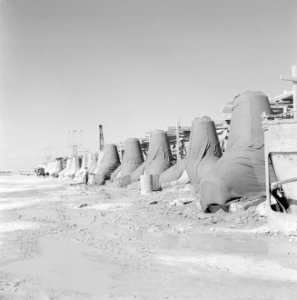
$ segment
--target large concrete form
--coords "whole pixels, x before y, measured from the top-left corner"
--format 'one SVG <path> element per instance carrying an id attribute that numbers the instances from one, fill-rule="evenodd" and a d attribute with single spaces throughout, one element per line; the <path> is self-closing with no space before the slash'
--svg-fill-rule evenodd
<path id="1" fill-rule="evenodd" d="M 273 231 L 280 231 L 287 234 L 297 234 L 297 119 L 278 119 L 273 116 L 269 116 L 263 115 L 264 142 L 265 144 L 265 169 L 266 185 L 267 211 L 268 221 L 270 226 Z"/>

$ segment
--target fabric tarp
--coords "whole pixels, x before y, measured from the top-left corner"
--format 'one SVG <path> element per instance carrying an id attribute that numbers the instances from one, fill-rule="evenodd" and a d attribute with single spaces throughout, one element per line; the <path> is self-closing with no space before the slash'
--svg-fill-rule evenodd
<path id="1" fill-rule="evenodd" d="M 144 174 L 152 175 L 153 190 L 157 190 L 160 189 L 160 185 L 159 180 L 160 175 L 172 165 L 173 160 L 169 143 L 168 138 L 166 132 L 161 130 L 157 130 L 152 133 L 150 139 L 149 147 L 147 155 L 147 158 L 145 162 Z"/>
<path id="2" fill-rule="evenodd" d="M 64 177 L 66 172 L 68 172 L 71 166 L 72 159 L 70 158 L 67 159 L 65 170 L 64 168 L 58 175 L 59 178 L 63 178 Z"/>
<path id="3" fill-rule="evenodd" d="M 132 182 L 131 174 L 144 162 L 143 157 L 139 140 L 136 138 L 130 138 L 125 141 L 124 148 L 124 152 L 123 159 L 120 171 L 120 185 L 122 186 L 126 186 Z"/>
<path id="4" fill-rule="evenodd" d="M 119 175 L 121 172 L 121 167 L 123 166 L 119 165 L 115 171 L 111 174 L 110 179 L 111 182 L 117 179 Z"/>
<path id="5" fill-rule="evenodd" d="M 75 176 L 76 177 L 80 178 L 83 174 L 86 167 L 87 169 L 88 163 L 88 158 L 87 154 L 84 154 L 82 158 L 82 162 L 81 167 L 76 173 Z"/>
<path id="6" fill-rule="evenodd" d="M 100 185 L 104 184 L 106 180 L 110 179 L 111 174 L 117 169 L 120 164 L 120 161 L 116 145 L 114 144 L 108 144 L 104 146 L 104 152 L 102 160 L 98 168 L 98 172 L 95 175 L 95 184 L 99 184 Z"/>
<path id="7" fill-rule="evenodd" d="M 58 176 L 59 172 L 63 171 L 62 170 L 62 161 L 60 159 L 56 160 L 54 163 L 53 161 L 53 166 L 49 174 L 50 175 L 55 177 Z"/>
<path id="8" fill-rule="evenodd" d="M 91 174 L 95 172 L 97 166 L 98 154 L 96 153 L 89 153 L 87 161 L 87 167 L 89 174 Z"/>
<path id="9" fill-rule="evenodd" d="M 97 164 L 95 169 L 94 174 L 97 174 L 100 168 L 101 163 L 104 155 L 104 152 L 102 151 L 101 150 L 98 154 Z"/>
<path id="10" fill-rule="evenodd" d="M 201 118 L 196 118 L 192 123 L 190 138 L 187 154 L 185 158 L 161 174 L 160 179 L 160 184 L 165 187 L 166 183 L 178 181 L 178 180 L 186 170 L 191 182 L 194 186 L 196 190 L 202 177 L 216 162 L 221 156 L 221 151 L 219 141 L 218 139 L 214 122 L 209 117 L 203 117 Z"/>
<path id="11" fill-rule="evenodd" d="M 161 185 L 165 183 L 168 183 L 173 181 L 177 181 L 182 175 L 185 170 L 185 169 L 187 162 L 186 158 L 184 158 L 163 172 L 160 176 L 159 181 Z"/>
<path id="12" fill-rule="evenodd" d="M 234 98 L 229 139 L 226 151 L 223 156 L 214 166 L 211 170 L 204 175 L 200 185 L 200 198 L 202 207 L 205 211 L 211 205 L 215 205 L 224 207 L 227 201 L 237 198 L 252 194 L 265 192 L 265 177 L 264 154 L 264 137 L 261 125 L 261 115 L 264 111 L 268 114 L 272 113 L 267 96 L 261 92 L 246 92 Z"/>
<path id="13" fill-rule="evenodd" d="M 187 161 L 186 170 L 191 182 L 196 191 L 201 179 L 204 174 L 211 169 L 216 162 L 222 155 L 219 142 L 216 131 L 215 124 L 210 118 L 206 117 L 197 118 L 193 121 L 192 126 L 187 157 Z"/>
<path id="14" fill-rule="evenodd" d="M 157 130 L 151 133 L 149 147 L 146 158 L 145 162 L 140 165 L 131 175 L 131 182 L 135 182 L 139 180 L 141 175 L 145 173 L 152 176 L 153 180 L 153 189 L 159 189 L 160 187 L 159 178 L 161 174 L 171 166 L 173 160 L 169 144 L 167 134 L 161 130 Z"/>
<path id="15" fill-rule="evenodd" d="M 132 183 L 140 180 L 140 176 L 144 173 L 145 166 L 145 162 L 143 162 L 140 166 L 133 171 L 131 175 L 131 181 Z"/>
<path id="16" fill-rule="evenodd" d="M 76 156 L 72 158 L 71 164 L 69 170 L 66 172 L 65 172 L 64 176 L 72 178 L 76 175 L 75 174 L 79 169 L 80 168 L 79 163 L 79 158 Z"/>
<path id="17" fill-rule="evenodd" d="M 98 158 L 98 154 L 96 153 L 92 153 L 91 158 L 91 162 L 88 169 L 89 174 L 94 174 L 97 166 Z"/>
<path id="18" fill-rule="evenodd" d="M 100 167 L 104 154 L 104 152 L 103 151 L 99 151 L 98 155 L 97 156 L 96 168 L 95 168 L 94 172 L 90 173 L 89 171 L 89 179 L 88 183 L 91 185 L 95 184 L 96 173 L 97 174 L 98 174 L 100 169 Z M 92 170 L 92 167 L 91 168 Z"/>

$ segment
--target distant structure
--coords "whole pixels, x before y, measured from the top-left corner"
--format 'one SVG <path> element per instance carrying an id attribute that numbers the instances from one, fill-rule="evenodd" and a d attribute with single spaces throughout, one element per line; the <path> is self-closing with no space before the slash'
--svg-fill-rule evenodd
<path id="1" fill-rule="evenodd" d="M 104 140 L 103 131 L 103 127 L 100 123 L 99 128 L 99 152 L 102 151 L 103 151 L 104 147 Z"/>
<path id="2" fill-rule="evenodd" d="M 72 155 L 73 157 L 77 157 L 78 155 L 78 150 L 82 145 L 82 130 L 69 130 L 68 133 L 68 146 L 72 148 Z"/>
<path id="3" fill-rule="evenodd" d="M 48 163 L 52 160 L 53 156 L 53 147 L 46 147 L 44 148 L 45 154 L 45 158 L 47 163 Z"/>

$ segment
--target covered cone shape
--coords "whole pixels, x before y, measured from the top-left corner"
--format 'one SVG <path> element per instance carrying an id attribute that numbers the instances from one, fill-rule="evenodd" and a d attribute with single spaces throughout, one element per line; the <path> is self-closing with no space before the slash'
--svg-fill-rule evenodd
<path id="1" fill-rule="evenodd" d="M 89 165 L 87 164 L 88 160 L 88 155 L 86 154 L 84 154 L 82 158 L 82 163 L 80 169 L 76 172 L 75 177 L 79 178 L 80 177 L 81 177 L 84 172 L 85 168 Z"/>
<path id="2" fill-rule="evenodd" d="M 171 166 L 173 160 L 171 152 L 167 135 L 164 131 L 160 130 L 155 130 L 157 131 L 152 132 L 150 140 L 147 158 L 145 162 L 145 166 L 144 173 L 148 175 L 152 175 L 153 185 L 153 190 L 157 190 L 160 188 L 159 181 L 159 176 L 167 169 Z"/>
<path id="3" fill-rule="evenodd" d="M 192 123 L 190 138 L 187 156 L 176 164 L 160 175 L 160 184 L 163 185 L 166 183 L 178 180 L 186 170 L 191 182 L 196 190 L 201 178 L 214 164 L 221 156 L 221 151 L 214 122 L 209 117 L 204 117 L 200 118 L 196 118 Z"/>
<path id="4" fill-rule="evenodd" d="M 76 156 L 72 158 L 71 165 L 68 171 L 66 173 L 65 171 L 64 178 L 65 176 L 67 177 L 74 178 L 75 174 L 79 169 L 80 168 L 79 163 L 79 158 Z"/>
<path id="5" fill-rule="evenodd" d="M 87 162 L 87 167 L 89 174 L 94 168 L 95 163 L 97 163 L 96 158 L 96 157 L 95 153 L 91 153 L 91 151 L 88 155 Z"/>
<path id="6" fill-rule="evenodd" d="M 140 180 L 140 176 L 144 173 L 145 166 L 145 162 L 143 162 L 139 167 L 132 172 L 131 177 L 131 182 L 135 182 Z"/>
<path id="7" fill-rule="evenodd" d="M 100 166 L 101 163 L 104 155 L 104 153 L 105 152 L 101 151 L 98 153 L 98 157 L 96 167 L 94 173 L 95 174 L 97 174 L 99 170 Z"/>
<path id="8" fill-rule="evenodd" d="M 119 178 L 121 175 L 121 169 L 122 165 L 119 165 L 115 171 L 111 174 L 110 179 L 111 182 L 115 180 L 119 179 Z"/>
<path id="9" fill-rule="evenodd" d="M 136 138 L 130 138 L 125 141 L 124 148 L 124 153 L 121 168 L 120 182 L 121 186 L 126 186 L 132 182 L 131 178 L 131 174 L 141 165 L 143 164 L 143 157 L 141 149 L 139 140 Z"/>
<path id="10" fill-rule="evenodd" d="M 59 172 L 58 176 L 59 178 L 63 178 L 66 172 L 68 172 L 68 171 L 70 168 L 72 159 L 70 158 L 67 159 L 65 170 L 64 168 L 61 172 Z"/>
<path id="11" fill-rule="evenodd" d="M 193 121 L 192 126 L 187 157 L 186 171 L 190 179 L 191 183 L 195 187 L 196 191 L 198 186 L 203 175 L 210 170 L 216 162 L 222 155 L 219 142 L 216 131 L 215 124 L 211 119 L 207 117 L 197 118 Z"/>
<path id="12" fill-rule="evenodd" d="M 62 162 L 59 158 L 59 160 L 57 160 L 51 163 L 51 167 L 49 173 L 49 175 L 54 176 L 58 176 L 59 172 L 63 171 L 62 170 Z"/>
<path id="13" fill-rule="evenodd" d="M 188 175 L 185 169 L 180 177 L 176 180 L 170 180 L 172 181 L 162 183 L 161 186 L 162 189 L 179 185 L 184 185 L 190 182 L 189 176 Z"/>
<path id="14" fill-rule="evenodd" d="M 97 167 L 98 159 L 98 154 L 96 153 L 92 153 L 91 157 L 91 161 L 89 166 L 88 169 L 88 170 L 90 174 L 94 174 Z"/>
<path id="15" fill-rule="evenodd" d="M 226 151 L 223 156 L 203 178 L 200 185 L 200 194 L 202 207 L 205 211 L 208 207 L 211 212 L 214 207 L 224 207 L 227 201 L 247 195 L 265 193 L 265 187 L 264 147 L 264 137 L 261 125 L 261 115 L 264 111 L 268 114 L 272 113 L 267 96 L 260 92 L 246 92 L 235 98 L 231 122 L 230 133 Z"/>
<path id="16" fill-rule="evenodd" d="M 106 180 L 110 179 L 111 174 L 115 171 L 120 164 L 120 161 L 116 145 L 114 144 L 108 144 L 104 146 L 104 153 L 103 158 L 98 169 L 98 171 L 95 175 L 95 184 L 99 184 L 100 185 L 104 184 Z"/>
<path id="17" fill-rule="evenodd" d="M 97 173 L 98 175 L 100 168 L 100 167 L 104 154 L 104 152 L 103 151 L 99 151 L 97 161 L 95 170 L 91 173 L 89 171 L 90 176 L 89 177 L 89 184 L 91 185 L 95 184 L 95 178 Z"/>
<path id="18" fill-rule="evenodd" d="M 187 160 L 186 157 L 185 158 L 181 160 L 174 165 L 169 168 L 163 172 L 160 176 L 159 181 L 162 186 L 164 183 L 168 183 L 173 181 L 177 181 L 182 175 L 185 170 L 186 164 L 187 164 Z"/>

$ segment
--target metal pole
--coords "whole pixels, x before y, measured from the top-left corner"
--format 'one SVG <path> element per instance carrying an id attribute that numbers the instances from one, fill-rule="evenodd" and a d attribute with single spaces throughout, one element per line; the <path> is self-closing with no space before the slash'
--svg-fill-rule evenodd
<path id="1" fill-rule="evenodd" d="M 177 121 L 176 124 L 176 153 L 177 163 L 180 159 L 179 148 L 180 144 L 179 131 L 179 121 Z"/>
<path id="2" fill-rule="evenodd" d="M 297 111 L 296 113 L 297 107 L 297 82 L 295 81 L 291 82 L 293 83 L 293 110 L 295 111 L 294 114 L 294 118 L 297 119 Z M 292 77 L 295 78 L 297 77 L 297 66 L 295 65 L 293 65 L 292 68 Z"/>
<path id="3" fill-rule="evenodd" d="M 102 125 L 100 123 L 99 128 L 99 152 L 102 151 L 103 151 L 104 146 L 104 142 L 103 129 Z"/>

